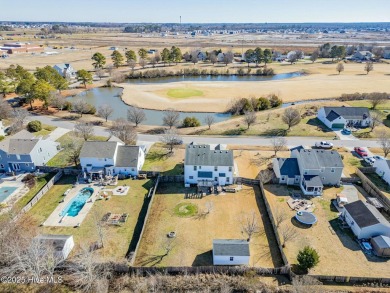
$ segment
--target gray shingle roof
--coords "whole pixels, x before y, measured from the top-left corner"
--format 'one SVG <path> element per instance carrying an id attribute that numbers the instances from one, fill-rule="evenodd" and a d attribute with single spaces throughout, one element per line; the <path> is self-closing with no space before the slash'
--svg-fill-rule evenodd
<path id="1" fill-rule="evenodd" d="M 185 161 L 185 165 L 209 166 L 234 166 L 233 153 L 231 150 L 211 150 L 209 145 L 187 145 L 186 148 Z"/>
<path id="2" fill-rule="evenodd" d="M 387 226 L 390 226 L 389 222 L 384 218 L 376 208 L 368 204 L 365 204 L 363 201 L 359 200 L 348 204 L 344 206 L 345 208 L 359 227 L 362 228 L 370 226 L 381 223 Z"/>
<path id="3" fill-rule="evenodd" d="M 317 175 L 304 175 L 305 183 L 306 187 L 322 187 L 323 185 L 321 180 L 319 176 Z"/>
<path id="4" fill-rule="evenodd" d="M 299 158 L 299 163 L 303 169 L 319 169 L 323 167 L 344 167 L 340 154 L 336 151 L 332 150 L 319 150 L 307 149 L 303 149 L 298 151 L 294 151 L 297 155 L 298 160 Z"/>
<path id="5" fill-rule="evenodd" d="M 136 167 L 138 166 L 139 150 L 139 146 L 119 146 L 117 151 L 117 155 L 115 165 L 117 167 Z"/>
<path id="6" fill-rule="evenodd" d="M 80 157 L 97 158 L 113 158 L 115 153 L 116 148 L 118 143 L 116 142 L 112 142 L 92 141 L 88 141 L 86 142 L 85 142 L 82 148 L 80 153 Z"/>
<path id="7" fill-rule="evenodd" d="M 216 240 L 213 240 L 213 255 L 232 256 L 250 256 L 249 243 L 247 240 L 225 239 L 220 239 Z"/>
<path id="8" fill-rule="evenodd" d="M 39 141 L 39 139 L 11 139 L 9 142 L 8 154 L 21 154 L 19 155 L 26 154 L 30 154 L 30 153 Z"/>
<path id="9" fill-rule="evenodd" d="M 295 158 L 277 158 L 278 163 L 279 167 L 279 171 L 281 176 L 288 176 L 289 178 L 293 178 L 297 175 L 301 175 L 300 174 L 298 163 L 298 160 Z"/>
<path id="10" fill-rule="evenodd" d="M 55 250 L 58 251 L 62 251 L 65 245 L 65 244 L 68 240 L 69 239 L 73 237 L 72 235 L 63 235 L 45 234 L 41 234 L 43 235 L 39 235 L 34 239 L 36 239 L 42 243 L 44 243 L 48 245 L 53 245 Z"/>
<path id="11" fill-rule="evenodd" d="M 25 130 L 23 130 L 11 136 L 7 136 L 5 139 L 0 142 L 0 149 L 6 152 L 8 152 L 10 148 L 10 141 L 14 139 L 33 139 L 34 137 L 35 136 L 31 133 Z"/>
<path id="12" fill-rule="evenodd" d="M 370 113 L 368 108 L 364 107 L 324 107 L 325 114 L 327 119 L 330 121 L 332 121 L 336 119 L 340 116 L 341 116 L 346 119 L 363 119 L 364 115 L 366 117 L 370 117 Z"/>

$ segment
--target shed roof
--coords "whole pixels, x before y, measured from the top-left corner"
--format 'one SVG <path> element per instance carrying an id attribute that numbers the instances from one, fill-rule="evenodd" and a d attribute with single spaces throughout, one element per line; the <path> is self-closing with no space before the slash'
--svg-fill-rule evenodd
<path id="1" fill-rule="evenodd" d="M 71 235 L 61 235 L 45 234 L 41 234 L 43 235 L 39 235 L 34 239 L 36 239 L 42 243 L 44 243 L 48 245 L 53 245 L 55 251 L 61 251 L 63 250 L 66 243 L 69 239 L 73 238 L 73 236 Z"/>
<path id="2" fill-rule="evenodd" d="M 367 204 L 360 200 L 353 202 L 348 204 L 344 206 L 355 222 L 360 228 L 368 227 L 380 223 L 390 227 L 389 223 L 380 213 L 373 205 Z"/>
<path id="3" fill-rule="evenodd" d="M 390 237 L 388 237 L 384 235 L 378 235 L 380 236 L 373 237 L 371 240 L 371 241 L 376 243 L 376 245 L 380 248 L 390 248 Z"/>
<path id="4" fill-rule="evenodd" d="M 320 176 L 316 175 L 304 175 L 305 183 L 306 187 L 323 187 L 322 180 L 321 182 Z"/>
<path id="5" fill-rule="evenodd" d="M 213 240 L 213 255 L 230 256 L 250 256 L 249 243 L 247 240 L 235 239 L 216 239 L 218 240 Z"/>
<path id="6" fill-rule="evenodd" d="M 209 145 L 187 145 L 186 148 L 185 161 L 185 165 L 208 166 L 234 166 L 233 153 L 231 150 L 212 150 Z"/>

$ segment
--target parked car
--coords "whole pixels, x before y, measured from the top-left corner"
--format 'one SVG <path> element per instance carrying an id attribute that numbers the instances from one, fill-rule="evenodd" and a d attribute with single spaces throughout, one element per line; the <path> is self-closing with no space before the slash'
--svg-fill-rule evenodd
<path id="1" fill-rule="evenodd" d="M 380 160 L 385 158 L 384 157 L 376 155 L 375 155 L 372 157 L 376 160 Z"/>
<path id="2" fill-rule="evenodd" d="M 367 157 L 368 155 L 367 151 L 364 149 L 360 147 L 355 147 L 354 150 L 359 156 L 363 157 Z"/>
<path id="3" fill-rule="evenodd" d="M 367 164 L 372 165 L 373 165 L 375 161 L 376 161 L 374 157 L 365 157 L 364 160 Z"/>
<path id="4" fill-rule="evenodd" d="M 183 144 L 183 140 L 179 139 L 174 139 L 173 141 L 172 139 L 172 144 L 175 145 L 182 145 Z"/>
<path id="5" fill-rule="evenodd" d="M 326 149 L 330 149 L 333 148 L 333 144 L 329 142 L 325 141 L 320 141 L 322 142 L 317 142 L 315 143 L 315 147 L 320 148 Z"/>
<path id="6" fill-rule="evenodd" d="M 350 135 L 351 134 L 351 130 L 346 128 L 345 127 L 342 131 L 341 130 L 342 134 L 346 135 Z"/>

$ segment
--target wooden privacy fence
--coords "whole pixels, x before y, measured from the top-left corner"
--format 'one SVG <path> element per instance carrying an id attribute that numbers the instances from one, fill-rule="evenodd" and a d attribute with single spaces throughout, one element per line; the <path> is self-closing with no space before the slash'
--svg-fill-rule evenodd
<path id="1" fill-rule="evenodd" d="M 258 186 L 260 184 L 260 180 L 256 179 L 252 179 L 241 177 L 234 177 L 233 179 L 233 183 L 242 185 L 241 184 L 253 186 Z"/>
<path id="2" fill-rule="evenodd" d="M 160 182 L 163 183 L 169 182 L 174 183 L 180 183 L 184 182 L 184 175 L 162 175 L 164 176 L 160 176 Z"/>
<path id="3" fill-rule="evenodd" d="M 41 189 L 29 202 L 20 212 L 14 219 L 16 220 L 17 219 L 23 214 L 27 212 L 42 198 L 57 181 L 62 177 L 63 173 L 62 171 L 59 171 L 54 177 L 49 180 L 46 185 L 44 185 Z"/>
<path id="4" fill-rule="evenodd" d="M 145 217 L 143 219 L 142 228 L 138 238 L 136 241 L 137 241 L 136 247 L 135 247 L 134 251 L 129 251 L 127 256 L 131 256 L 130 263 L 131 267 L 133 265 L 136 258 L 136 257 L 145 229 L 152 205 L 155 193 L 156 193 L 160 180 L 161 176 L 158 176 L 153 187 L 152 186 L 153 191 L 148 193 L 148 198 L 150 198 L 150 200 L 148 203 L 148 205 Z"/>
<path id="5" fill-rule="evenodd" d="M 361 170 L 357 169 L 356 170 L 356 174 L 360 179 L 362 183 L 362 186 L 367 193 L 372 196 L 373 196 L 379 200 L 383 205 L 385 210 L 389 213 L 390 211 L 390 199 L 385 195 L 384 195 L 382 191 L 378 189 L 376 185 L 366 176 L 365 176 Z"/>
<path id="6" fill-rule="evenodd" d="M 318 275 L 309 275 L 314 278 L 315 278 L 320 281 L 325 282 L 347 283 L 352 283 L 350 284 L 359 283 L 365 283 L 384 284 L 390 284 L 390 278 L 383 278 L 377 277 L 373 278 L 369 277 L 360 277 L 342 276 L 338 276 Z"/>

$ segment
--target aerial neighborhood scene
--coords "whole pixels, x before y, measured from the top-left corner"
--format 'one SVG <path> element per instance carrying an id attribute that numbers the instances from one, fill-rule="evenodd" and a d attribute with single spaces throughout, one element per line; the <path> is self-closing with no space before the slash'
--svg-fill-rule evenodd
<path id="1" fill-rule="evenodd" d="M 287 1 L 272 2 L 243 0 L 234 4 L 223 1 L 188 3 L 177 1 L 138 3 L 131 1 L 66 1 L 62 3 L 44 0 L 34 4 L 26 0 L 13 0 L 0 8 L 0 292 L 222 292 L 319 292 L 390 292 L 390 1 L 302 1 L 294 5 Z"/>

